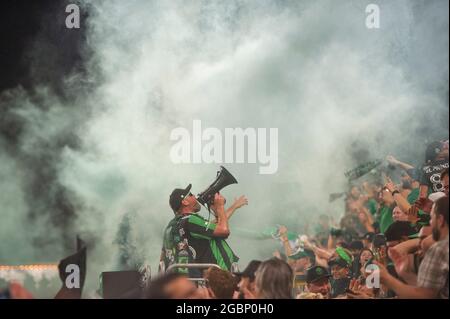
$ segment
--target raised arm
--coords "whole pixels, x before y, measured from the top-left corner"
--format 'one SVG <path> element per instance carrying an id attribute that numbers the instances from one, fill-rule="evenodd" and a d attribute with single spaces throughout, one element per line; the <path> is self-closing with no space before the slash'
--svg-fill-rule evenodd
<path id="1" fill-rule="evenodd" d="M 287 234 L 287 230 L 286 226 L 280 226 L 279 229 L 280 237 L 281 241 L 282 241 L 286 256 L 288 257 L 289 256 L 293 254 L 292 250 Z"/>
<path id="2" fill-rule="evenodd" d="M 404 212 L 408 212 L 411 207 L 411 206 L 405 197 L 402 196 L 395 185 L 390 178 L 387 178 L 387 182 L 385 186 L 393 196 L 393 198 L 395 201 L 398 207 Z"/>
<path id="3" fill-rule="evenodd" d="M 231 218 L 231 217 L 236 210 L 245 205 L 248 205 L 248 199 L 244 196 L 246 195 L 243 195 L 238 198 L 236 198 L 231 206 L 227 209 L 225 213 L 228 219 Z"/>
<path id="4" fill-rule="evenodd" d="M 227 237 L 231 234 L 230 233 L 228 222 L 228 218 L 225 212 L 224 206 L 225 200 L 223 196 L 216 192 L 214 200 L 214 204 L 212 208 L 215 212 L 217 217 L 217 223 L 213 233 L 213 236 L 218 237 Z"/>
<path id="5" fill-rule="evenodd" d="M 394 247 L 389 249 L 390 252 L 392 250 L 398 252 L 399 254 L 404 255 L 413 253 L 418 250 L 420 242 L 420 238 L 415 238 L 413 239 L 407 240 L 398 244 Z"/>
<path id="6" fill-rule="evenodd" d="M 319 259 L 321 259 L 328 260 L 333 254 L 333 253 L 325 249 L 318 247 L 307 240 L 304 241 L 305 248 L 311 249 Z"/>
<path id="7" fill-rule="evenodd" d="M 381 283 L 390 289 L 394 291 L 399 298 L 404 299 L 432 299 L 438 297 L 438 291 L 434 289 L 415 286 L 409 285 L 404 283 L 398 279 L 389 274 L 385 266 L 378 262 L 374 262 L 379 268 Z"/>
<path id="8" fill-rule="evenodd" d="M 388 155 L 386 158 L 387 161 L 391 164 L 399 167 L 406 171 L 407 170 L 414 169 L 414 166 L 411 165 L 400 161 L 393 156 L 392 155 Z"/>

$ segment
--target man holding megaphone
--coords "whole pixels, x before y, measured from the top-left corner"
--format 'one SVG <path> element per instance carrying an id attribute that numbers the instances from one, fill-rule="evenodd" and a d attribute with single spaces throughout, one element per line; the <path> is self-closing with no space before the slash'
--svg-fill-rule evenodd
<path id="1" fill-rule="evenodd" d="M 240 197 L 225 211 L 225 199 L 219 192 L 223 187 L 237 182 L 231 174 L 222 167 L 215 181 L 203 192 L 196 197 L 191 192 L 191 183 L 184 189 L 174 189 L 170 196 L 169 203 L 175 215 L 166 228 L 161 256 L 161 264 L 165 269 L 175 263 L 210 263 L 219 265 L 222 269 L 231 271 L 233 266 L 239 259 L 232 251 L 225 239 L 231 234 L 228 223 L 230 217 L 236 209 L 248 204 L 247 200 L 244 195 Z M 208 208 L 215 216 L 215 221 L 209 221 L 197 214 L 201 208 L 200 203 Z M 189 273 L 189 277 L 200 277 L 201 273 L 197 269 L 178 268 L 179 272 Z"/>

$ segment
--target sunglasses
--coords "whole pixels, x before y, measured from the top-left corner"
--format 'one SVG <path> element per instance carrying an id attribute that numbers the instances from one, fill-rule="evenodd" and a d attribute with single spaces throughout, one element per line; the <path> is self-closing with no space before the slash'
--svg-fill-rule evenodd
<path id="1" fill-rule="evenodd" d="M 190 192 L 188 194 L 184 195 L 183 199 L 187 198 L 191 196 L 195 196 Z"/>

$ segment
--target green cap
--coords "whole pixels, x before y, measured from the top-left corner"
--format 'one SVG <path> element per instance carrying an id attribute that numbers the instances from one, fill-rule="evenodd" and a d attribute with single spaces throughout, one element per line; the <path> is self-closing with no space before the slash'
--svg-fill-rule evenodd
<path id="1" fill-rule="evenodd" d="M 341 247 L 337 247 L 336 250 L 337 257 L 333 258 L 332 259 L 328 261 L 329 266 L 331 266 L 334 264 L 336 264 L 342 267 L 349 267 L 352 265 L 353 261 L 353 259 L 351 255 L 342 248 Z"/>

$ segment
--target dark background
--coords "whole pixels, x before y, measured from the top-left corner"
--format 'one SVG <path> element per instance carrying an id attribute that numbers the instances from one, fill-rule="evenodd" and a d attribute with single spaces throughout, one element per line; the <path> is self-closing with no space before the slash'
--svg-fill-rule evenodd
<path id="1" fill-rule="evenodd" d="M 65 1 L 43 0 L 31 1 L 15 0 L 3 2 L 0 11 L 0 37 L 1 41 L 0 52 L 0 91 L 21 85 L 29 90 L 33 82 L 31 78 L 32 73 L 30 68 L 32 63 L 36 63 L 44 69 L 46 65 L 54 67 L 60 72 L 54 72 L 39 79 L 57 89 L 62 78 L 74 68 L 81 68 L 82 59 L 81 44 L 84 38 L 83 28 L 70 30 L 65 27 L 65 19 L 67 14 L 64 8 L 71 2 Z M 37 42 L 44 42 L 53 48 L 46 61 L 33 61 L 33 50 L 37 50 Z"/>
<path id="2" fill-rule="evenodd" d="M 38 216 L 48 215 L 52 224 L 63 232 L 62 244 L 68 252 L 73 251 L 74 239 L 72 223 L 75 219 L 76 210 L 73 199 L 65 188 L 59 184 L 57 177 L 58 156 L 63 148 L 68 145 L 73 148 L 77 149 L 77 138 L 73 130 L 68 130 L 53 141 L 42 141 L 38 146 L 41 152 L 34 154 L 27 153 L 20 148 L 20 139 L 25 133 L 26 122 L 13 109 L 23 107 L 16 102 L 14 95 L 22 89 L 36 108 L 47 110 L 48 106 L 36 92 L 38 85 L 50 89 L 53 94 L 63 101 L 72 99 L 64 88 L 64 78 L 72 73 L 83 74 L 85 66 L 83 62 L 89 57 L 88 52 L 82 48 L 85 39 L 84 28 L 68 29 L 65 25 L 65 19 L 69 13 L 65 12 L 66 5 L 74 1 L 36 0 L 11 0 L 2 3 L 0 9 L 0 151 L 5 153 L 14 160 L 19 168 L 27 178 L 24 187 L 26 191 L 26 200 L 30 208 L 27 214 L 30 226 Z M 43 248 L 48 244 L 54 244 L 47 236 L 40 236 L 32 239 L 35 247 Z M 87 16 L 80 6 L 80 21 L 87 21 Z"/>

